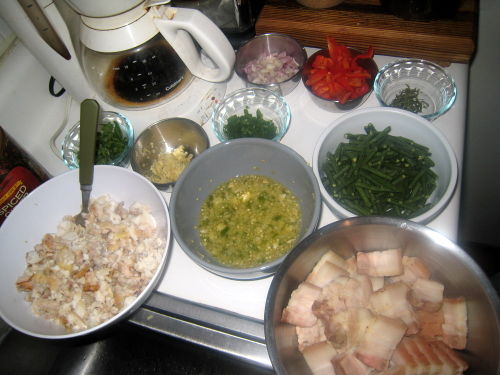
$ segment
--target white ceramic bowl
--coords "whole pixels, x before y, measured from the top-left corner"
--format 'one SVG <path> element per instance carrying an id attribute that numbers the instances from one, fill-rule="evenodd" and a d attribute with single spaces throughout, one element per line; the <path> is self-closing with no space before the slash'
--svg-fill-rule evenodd
<path id="1" fill-rule="evenodd" d="M 16 290 L 16 281 L 26 267 L 25 254 L 41 241 L 44 234 L 55 232 L 58 224 L 65 215 L 76 215 L 81 209 L 81 197 L 79 181 L 79 170 L 73 170 L 54 177 L 41 185 L 22 200 L 11 213 L 0 228 L 0 241 L 1 245 L 0 258 L 0 315 L 4 321 L 19 331 L 32 336 L 49 339 L 63 339 L 86 335 L 111 325 L 132 313 L 143 303 L 153 290 L 162 275 L 167 258 L 171 237 L 169 213 L 163 197 L 148 180 L 131 170 L 120 167 L 99 165 L 95 167 L 92 197 L 108 194 L 115 200 L 123 201 L 127 208 L 136 201 L 149 206 L 166 241 L 166 245 L 160 265 L 147 285 L 133 302 L 112 318 L 95 327 L 79 332 L 69 333 L 63 328 L 33 314 L 30 306 L 24 299 L 25 294 Z"/>
<path id="2" fill-rule="evenodd" d="M 344 137 L 345 133 L 360 134 L 365 134 L 364 127 L 371 122 L 379 132 L 390 125 L 391 129 L 390 134 L 394 136 L 403 136 L 430 149 L 431 157 L 435 164 L 432 170 L 438 175 L 437 186 L 427 201 L 432 205 L 427 211 L 415 217 L 408 219 L 420 223 L 428 223 L 438 215 L 446 207 L 454 192 L 457 183 L 458 169 L 456 157 L 450 145 L 444 135 L 430 122 L 422 117 L 405 110 L 387 107 L 378 107 L 356 110 L 344 115 L 331 123 L 321 134 L 316 144 L 313 156 L 313 170 L 319 183 L 323 200 L 337 218 L 344 218 L 357 216 L 340 204 L 329 194 L 322 181 L 325 175 L 323 168 L 328 152 L 334 152 L 339 144 L 347 141 Z"/>

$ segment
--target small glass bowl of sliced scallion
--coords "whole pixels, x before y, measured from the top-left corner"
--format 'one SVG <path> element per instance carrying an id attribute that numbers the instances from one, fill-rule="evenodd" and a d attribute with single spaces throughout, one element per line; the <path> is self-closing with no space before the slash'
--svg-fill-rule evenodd
<path id="1" fill-rule="evenodd" d="M 129 161 L 129 154 L 134 142 L 134 130 L 129 120 L 124 116 L 115 112 L 107 111 L 101 111 L 96 136 L 96 147 L 95 164 L 114 165 L 123 167 L 128 165 Z M 61 149 L 61 153 L 64 163 L 71 169 L 79 168 L 79 146 L 80 124 L 78 121 L 69 131 L 64 139 Z"/>
<path id="2" fill-rule="evenodd" d="M 374 85 L 374 92 L 380 104 L 384 106 L 399 108 L 415 113 L 429 120 L 434 120 L 448 111 L 453 105 L 456 99 L 457 91 L 453 77 L 442 67 L 429 61 L 418 59 L 401 59 L 386 65 L 380 70 L 375 78 Z"/>
<path id="3" fill-rule="evenodd" d="M 289 106 L 283 97 L 267 89 L 254 87 L 250 87 L 234 91 L 229 94 L 218 104 L 213 113 L 212 118 L 212 129 L 219 141 L 224 142 L 232 139 L 243 138 L 262 138 L 276 141 L 280 141 L 287 131 L 290 124 L 291 116 L 291 112 Z"/>

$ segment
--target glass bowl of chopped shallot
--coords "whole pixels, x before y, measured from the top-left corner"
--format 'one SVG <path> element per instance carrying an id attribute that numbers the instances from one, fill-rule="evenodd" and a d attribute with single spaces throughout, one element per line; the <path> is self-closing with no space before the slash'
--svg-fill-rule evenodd
<path id="1" fill-rule="evenodd" d="M 453 77 L 442 67 L 432 62 L 419 59 L 402 59 L 386 65 L 380 70 L 375 79 L 374 84 L 374 91 L 378 100 L 381 105 L 386 106 L 400 108 L 417 114 L 429 120 L 434 120 L 448 111 L 453 105 L 456 99 L 457 91 Z"/>
<path id="2" fill-rule="evenodd" d="M 294 90 L 301 78 L 301 73 L 304 65 L 307 59 L 307 53 L 301 44 L 296 40 L 288 35 L 277 33 L 267 33 L 255 37 L 244 44 L 237 50 L 235 65 L 235 72 L 245 83 L 247 87 L 257 87 L 266 88 L 284 96 L 290 93 Z"/>

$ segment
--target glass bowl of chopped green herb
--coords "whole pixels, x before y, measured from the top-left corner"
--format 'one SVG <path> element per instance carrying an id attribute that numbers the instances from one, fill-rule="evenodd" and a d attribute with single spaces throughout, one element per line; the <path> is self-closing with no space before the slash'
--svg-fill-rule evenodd
<path id="1" fill-rule="evenodd" d="M 109 111 L 101 111 L 97 130 L 95 164 L 123 166 L 127 166 L 129 162 L 129 155 L 134 142 L 134 130 L 129 120 L 124 116 L 118 113 Z M 63 141 L 61 151 L 62 158 L 65 163 L 71 170 L 79 167 L 80 124 L 78 121 L 68 132 Z"/>
<path id="2" fill-rule="evenodd" d="M 289 127 L 291 119 L 291 112 L 289 106 L 283 97 L 267 89 L 253 87 L 237 90 L 229 94 L 218 104 L 213 113 L 212 118 L 212 128 L 219 141 L 224 142 L 232 139 L 243 138 L 262 138 L 276 141 L 280 141 L 287 131 Z"/>
<path id="3" fill-rule="evenodd" d="M 387 216 L 404 218 L 423 224 L 430 222 L 442 212 L 455 192 L 458 175 L 457 161 L 454 152 L 444 135 L 429 121 L 420 116 L 402 109 L 387 107 L 378 107 L 356 110 L 344 115 L 330 124 L 319 137 L 313 155 L 313 169 L 320 186 L 321 193 L 325 203 L 338 218 L 344 218 L 356 216 Z"/>
<path id="4" fill-rule="evenodd" d="M 377 98 L 381 105 L 386 106 L 400 108 L 417 114 L 429 120 L 434 120 L 448 111 L 453 105 L 456 99 L 457 91 L 453 77 L 448 74 L 444 68 L 432 62 L 419 59 L 402 59 L 386 65 L 379 71 L 375 79 L 374 86 L 374 90 Z"/>

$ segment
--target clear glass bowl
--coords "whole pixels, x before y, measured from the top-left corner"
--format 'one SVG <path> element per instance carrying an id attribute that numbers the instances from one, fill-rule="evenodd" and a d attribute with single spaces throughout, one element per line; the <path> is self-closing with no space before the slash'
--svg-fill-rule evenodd
<path id="1" fill-rule="evenodd" d="M 107 111 L 101 111 L 98 127 L 98 131 L 103 124 L 114 123 L 118 124 L 122 133 L 127 139 L 127 144 L 122 153 L 108 164 L 125 167 L 129 162 L 129 154 L 133 146 L 134 140 L 134 130 L 129 120 L 124 116 L 115 112 Z M 80 142 L 79 138 L 80 134 L 80 122 L 77 122 L 69 131 L 64 139 L 61 150 L 61 155 L 64 162 L 70 169 L 75 169 L 79 167 L 79 159 L 78 157 Z"/>
<path id="2" fill-rule="evenodd" d="M 457 91 L 454 79 L 440 66 L 431 62 L 419 59 L 403 59 L 386 65 L 380 70 L 375 79 L 374 86 L 374 90 L 377 98 L 381 105 L 390 107 L 397 94 L 408 87 L 419 90 L 418 98 L 426 102 L 429 106 L 423 106 L 422 111 L 416 114 L 430 120 L 434 120 L 448 111 L 453 105 L 456 99 Z"/>
<path id="3" fill-rule="evenodd" d="M 273 121 L 277 129 L 277 135 L 271 140 L 280 141 L 287 131 L 289 127 L 291 119 L 291 112 L 288 104 L 283 97 L 267 89 L 252 87 L 234 91 L 225 97 L 218 105 L 215 109 L 212 116 L 212 128 L 219 141 L 224 142 L 229 140 L 224 130 L 226 124 L 229 117 L 235 115 L 240 116 L 244 114 L 246 107 L 251 115 L 256 116 L 257 110 L 261 111 L 264 119 Z"/>

